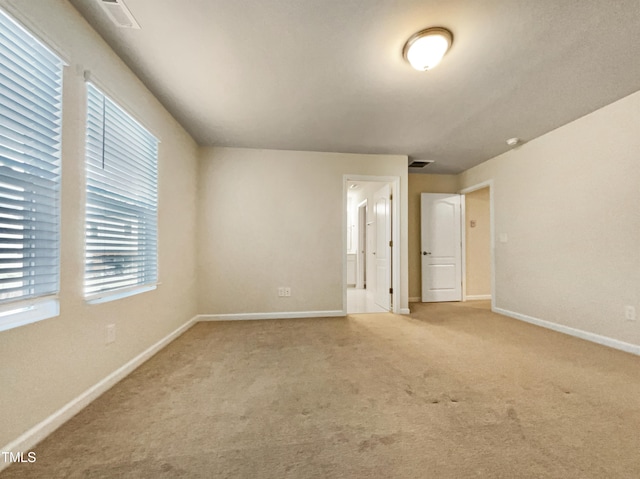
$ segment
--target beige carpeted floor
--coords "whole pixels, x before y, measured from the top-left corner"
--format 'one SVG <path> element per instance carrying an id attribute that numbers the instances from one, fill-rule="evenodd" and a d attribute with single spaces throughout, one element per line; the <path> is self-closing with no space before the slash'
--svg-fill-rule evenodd
<path id="1" fill-rule="evenodd" d="M 640 358 L 490 313 L 487 302 L 475 303 L 413 304 L 411 317 L 387 314 L 353 315 L 345 319 L 318 319 L 199 323 L 36 447 L 37 463 L 10 466 L 0 478 L 279 478 L 640 478 Z"/>

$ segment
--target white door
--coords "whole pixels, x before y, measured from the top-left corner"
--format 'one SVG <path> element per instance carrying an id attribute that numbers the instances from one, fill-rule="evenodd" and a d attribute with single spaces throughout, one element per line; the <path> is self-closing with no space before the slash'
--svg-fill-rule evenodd
<path id="1" fill-rule="evenodd" d="M 358 210 L 358 239 L 357 262 L 357 275 L 356 288 L 361 289 L 365 289 L 366 279 L 366 254 L 367 220 L 366 216 L 367 210 L 367 204 L 365 199 L 364 202 L 359 205 Z"/>
<path id="2" fill-rule="evenodd" d="M 462 301 L 462 278 L 461 274 L 462 260 L 461 237 L 461 195 L 421 193 L 421 248 L 422 282 L 422 302 L 457 301 Z"/>
<path id="3" fill-rule="evenodd" d="M 375 274 L 376 278 L 375 293 L 375 304 L 389 311 L 391 307 L 391 295 L 390 291 L 391 283 L 391 204 L 390 186 L 386 185 L 374 194 L 374 212 L 376 233 L 375 248 Z"/>

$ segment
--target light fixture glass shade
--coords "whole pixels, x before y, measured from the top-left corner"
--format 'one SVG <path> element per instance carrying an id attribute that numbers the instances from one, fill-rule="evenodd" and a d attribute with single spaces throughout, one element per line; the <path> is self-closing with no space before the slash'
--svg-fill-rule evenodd
<path id="1" fill-rule="evenodd" d="M 443 28 L 433 27 L 417 33 L 410 38 L 405 45 L 404 50 L 404 55 L 414 69 L 421 71 L 429 70 L 438 65 L 450 47 L 452 42 L 452 36 L 451 32 Z"/>

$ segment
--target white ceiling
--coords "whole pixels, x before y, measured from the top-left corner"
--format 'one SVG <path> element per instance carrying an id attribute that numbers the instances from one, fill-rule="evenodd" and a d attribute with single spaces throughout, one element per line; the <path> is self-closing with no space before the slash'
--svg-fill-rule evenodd
<path id="1" fill-rule="evenodd" d="M 142 28 L 138 31 L 114 27 L 95 0 L 69 0 L 201 145 L 340 152 L 403 154 L 436 162 L 420 171 L 427 173 L 457 173 L 507 150 L 506 139 L 514 136 L 528 141 L 640 89 L 640 0 L 124 0 Z M 416 31 L 431 26 L 443 26 L 454 32 L 453 48 L 437 68 L 429 72 L 416 72 L 402 58 L 403 43 Z"/>

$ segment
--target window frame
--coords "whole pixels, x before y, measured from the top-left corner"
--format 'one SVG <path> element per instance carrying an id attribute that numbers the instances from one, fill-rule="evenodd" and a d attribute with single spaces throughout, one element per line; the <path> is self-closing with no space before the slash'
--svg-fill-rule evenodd
<path id="1" fill-rule="evenodd" d="M 26 34 L 31 41 L 25 44 L 25 48 L 33 48 L 30 44 L 32 40 L 38 44 L 37 48 L 45 49 L 51 56 L 56 58 L 59 69 L 55 70 L 59 77 L 59 109 L 55 110 L 59 120 L 60 129 L 57 154 L 57 168 L 59 172 L 56 179 L 57 184 L 54 189 L 55 205 L 55 236 L 51 241 L 55 242 L 55 258 L 56 262 L 55 287 L 51 291 L 35 296 L 24 298 L 18 297 L 0 304 L 0 331 L 5 331 L 60 315 L 59 295 L 60 291 L 61 261 L 61 240 L 62 188 L 63 160 L 62 156 L 64 121 L 64 98 L 63 93 L 65 72 L 68 62 L 65 56 L 37 29 L 11 8 L 0 7 L 0 13 Z"/>
<path id="2" fill-rule="evenodd" d="M 150 291 L 155 290 L 160 283 L 159 278 L 160 272 L 159 249 L 159 191 L 160 141 L 155 133 L 135 115 L 131 113 L 131 109 L 107 88 L 94 78 L 90 71 L 84 71 L 86 107 L 85 130 L 84 164 L 85 181 L 84 188 L 84 215 L 83 284 L 83 296 L 86 304 L 99 304 L 121 299 Z M 155 238 L 154 264 L 155 278 L 150 281 L 146 282 L 88 293 L 86 292 L 87 270 L 87 210 L 89 203 L 89 172 L 88 156 L 89 103 L 89 87 L 92 87 L 116 108 L 126 115 L 128 120 L 144 130 L 155 142 L 154 172 L 155 176 L 154 192 L 155 198 Z"/>

